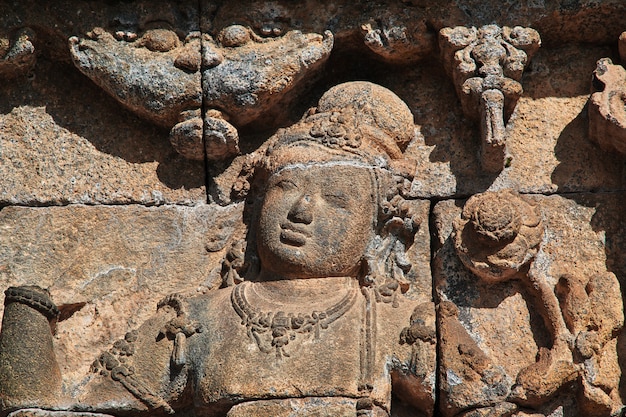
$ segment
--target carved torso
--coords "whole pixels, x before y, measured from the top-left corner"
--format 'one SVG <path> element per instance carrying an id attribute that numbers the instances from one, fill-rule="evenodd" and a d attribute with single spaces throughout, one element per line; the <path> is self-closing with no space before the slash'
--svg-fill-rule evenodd
<path id="1" fill-rule="evenodd" d="M 389 408 L 391 387 L 389 372 L 393 362 L 408 361 L 407 348 L 402 352 L 389 350 L 389 346 L 399 345 L 399 336 L 402 329 L 409 321 L 412 307 L 408 300 L 403 300 L 398 308 L 365 297 L 355 281 L 344 292 L 329 296 L 317 305 L 300 304 L 296 301 L 287 305 L 272 304 L 271 300 L 264 298 L 261 283 L 244 283 L 233 289 L 225 289 L 189 301 L 189 314 L 199 318 L 206 330 L 189 339 L 189 353 L 192 370 L 193 385 L 197 387 L 197 402 L 205 405 L 282 398 L 321 397 L 372 398 L 376 404 Z M 246 324 L 246 315 L 238 313 L 234 293 L 240 296 L 251 306 L 264 313 L 265 320 L 254 320 L 257 324 Z M 332 322 L 325 323 L 318 317 L 338 312 Z M 294 323 L 292 318 L 305 317 L 304 321 Z M 288 342 L 281 347 L 280 339 Z M 279 338 L 284 332 L 286 339 Z"/>
<path id="2" fill-rule="evenodd" d="M 395 304 L 377 300 L 374 290 L 360 287 L 354 278 L 341 278 L 327 289 L 323 289 L 325 279 L 256 283 L 247 282 L 186 300 L 178 299 L 176 309 L 162 308 L 160 313 L 141 327 L 132 343 L 134 353 L 124 359 L 123 368 L 132 369 L 129 376 L 119 377 L 121 372 L 115 367 L 92 380 L 87 395 L 80 400 L 105 410 L 111 406 L 102 392 L 111 392 L 117 406 L 123 403 L 129 409 L 169 410 L 193 408 L 200 414 L 210 416 L 237 416 L 240 408 L 266 409 L 268 400 L 273 407 L 292 407 L 292 402 L 306 402 L 305 408 L 312 410 L 333 410 L 334 415 L 356 415 L 357 409 L 365 404 L 374 416 L 387 416 L 391 406 L 392 374 L 396 371 L 406 375 L 408 367 L 427 368 L 430 358 L 415 359 L 412 345 L 401 342 L 402 331 L 410 321 L 415 304 L 401 295 Z M 175 323 L 180 323 L 178 336 L 173 334 Z M 317 281 L 308 289 L 308 281 Z M 168 338 L 159 336 L 170 331 Z M 199 331 L 182 330 L 192 328 Z"/>

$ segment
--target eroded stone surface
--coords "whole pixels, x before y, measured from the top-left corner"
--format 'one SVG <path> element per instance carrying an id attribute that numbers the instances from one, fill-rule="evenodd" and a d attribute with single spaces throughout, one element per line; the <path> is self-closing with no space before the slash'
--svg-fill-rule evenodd
<path id="1" fill-rule="evenodd" d="M 589 137 L 599 144 L 602 149 L 608 152 L 615 151 L 626 156 L 626 71 L 621 65 L 614 65 L 610 59 L 605 58 L 598 61 L 593 80 L 592 87 L 595 92 L 591 95 L 589 103 Z"/>
<path id="2" fill-rule="evenodd" d="M 58 411 L 54 411 L 38 409 L 22 409 L 9 414 L 10 417 L 111 417 L 113 416 L 98 413 L 78 412 Z"/>
<path id="3" fill-rule="evenodd" d="M 166 127 L 171 127 L 178 121 L 180 112 L 199 108 L 201 103 L 200 68 L 200 56 L 201 44 L 199 33 L 192 34 L 182 43 L 175 32 L 163 28 L 147 30 L 140 38 L 127 41 L 128 36 L 117 39 L 103 28 L 98 27 L 87 33 L 87 37 L 83 39 L 72 37 L 69 41 L 70 52 L 74 63 L 79 70 L 120 102 L 139 115 Z"/>
<path id="4" fill-rule="evenodd" d="M 312 84 L 329 56 L 333 46 L 333 37 L 331 31 L 325 31 L 323 36 L 314 33 L 304 34 L 299 31 L 290 31 L 277 38 L 261 38 L 249 28 L 237 24 L 223 28 L 214 40 L 208 36 L 203 43 L 203 58 L 202 84 L 204 103 L 210 111 L 205 115 L 204 146 L 208 160 L 220 160 L 239 152 L 237 132 L 226 120 L 239 127 L 252 123 L 267 128 L 285 121 L 284 108 L 290 107 L 297 96 L 306 93 L 306 86 Z"/>
<path id="5" fill-rule="evenodd" d="M 500 416 L 515 410 L 530 408 L 546 416 L 561 406 L 566 407 L 564 415 L 608 415 L 622 407 L 619 386 L 621 372 L 618 363 L 618 346 L 623 319 L 621 295 L 617 278 L 623 279 L 623 271 L 614 267 L 613 253 L 624 249 L 603 243 L 623 229 L 623 220 L 618 213 L 624 195 L 573 195 L 571 199 L 558 196 L 522 196 L 540 210 L 545 234 L 529 270 L 522 270 L 506 282 L 490 283 L 481 280 L 462 264 L 454 249 L 451 224 L 458 221 L 464 201 L 445 201 L 434 207 L 439 247 L 435 259 L 435 278 L 440 304 L 438 312 L 441 360 L 441 392 L 445 415 L 455 415 L 465 408 L 483 408 Z M 490 408 L 494 403 L 501 403 L 497 408 Z"/>
<path id="6" fill-rule="evenodd" d="M 98 2 L 66 0 L 48 4 L 25 1 L 0 4 L 0 76 L 7 80 L 0 93 L 0 225 L 0 281 L 7 286 L 37 283 L 50 289 L 62 312 L 53 338 L 40 298 L 10 291 L 2 344 L 31 332 L 43 337 L 1 345 L 0 361 L 23 372 L 10 394 L 0 381 L 0 396 L 21 397 L 22 405 L 66 409 L 80 402 L 85 412 L 22 410 L 14 415 L 95 415 L 88 412 L 199 415 L 307 415 L 396 416 L 435 415 L 474 417 L 616 416 L 622 413 L 624 353 L 620 285 L 626 278 L 625 158 L 594 135 L 594 97 L 589 101 L 590 77 L 596 69 L 595 98 L 610 91 L 618 105 L 624 76 L 606 59 L 623 64 L 626 6 L 622 0 L 489 3 L 470 1 L 324 2 L 216 2 L 210 1 Z M 436 33 L 446 27 L 484 28 L 495 21 L 501 27 L 533 27 L 544 42 L 519 80 L 525 90 L 504 89 L 518 103 L 512 113 L 498 97 L 485 97 L 486 111 L 504 111 L 508 126 L 489 125 L 507 138 L 507 158 L 489 173 L 477 153 L 482 134 L 462 105 L 437 56 Z M 67 39 L 90 32 L 94 39 L 82 41 L 83 51 L 100 47 L 99 66 L 105 69 L 112 50 L 122 59 L 113 66 L 133 62 L 133 74 L 112 71 L 115 96 L 134 110 L 126 111 L 73 66 Z M 476 45 L 473 58 L 486 73 L 502 55 Z M 435 322 L 430 267 L 431 225 L 439 306 Z M 484 42 L 519 58 L 521 53 L 495 36 Z M 143 70 L 168 76 L 172 88 L 142 73 L 137 84 L 127 82 Z M 241 204 L 223 209 L 203 206 L 205 182 L 212 202 Z M 614 126 L 622 109 L 601 115 L 601 126 Z M 166 207 L 85 207 L 78 204 L 140 204 Z M 369 80 L 385 86 L 399 96 L 363 82 L 334 87 L 346 80 Z M 440 390 L 439 410 L 432 410 L 437 382 Z M 180 155 L 197 160 L 216 158 L 207 165 L 185 161 Z M 63 383 L 66 397 L 61 401 L 53 385 Z M 283 275 L 290 280 L 258 281 L 268 275 Z M 437 342 L 442 370 L 435 379 Z M 65 208 L 8 208 L 63 204 Z M 198 94 L 211 95 L 211 103 L 200 104 Z M 230 56 L 229 70 L 215 71 Z M 620 138 L 605 128 L 603 139 Z M 55 376 L 55 356 L 64 379 Z M 471 197 L 467 203 L 440 199 Z M 202 81 L 212 88 L 198 93 Z"/>
<path id="7" fill-rule="evenodd" d="M 479 129 L 465 118 L 455 93 L 454 86 L 446 76 L 442 67 L 435 63 L 423 62 L 409 68 L 382 70 L 371 74 L 374 80 L 398 93 L 407 104 L 414 116 L 416 132 L 405 153 L 416 165 L 416 173 L 411 188 L 411 195 L 420 198 L 437 198 L 459 195 L 467 196 L 479 192 L 509 188 L 524 193 L 546 193 L 588 191 L 615 191 L 623 189 L 626 182 L 626 172 L 621 155 L 606 152 L 589 140 L 586 107 L 589 97 L 589 78 L 596 66 L 596 61 L 609 53 L 609 48 L 589 46 L 583 52 L 574 45 L 551 49 L 540 49 L 535 55 L 523 80 L 525 91 L 507 125 L 507 148 L 511 163 L 498 174 L 489 174 L 482 170 L 477 152 L 480 142 Z M 210 195 L 217 201 L 230 202 L 232 187 L 244 166 L 249 163 L 249 154 L 237 159 L 226 169 L 211 171 L 213 182 L 210 186 Z"/>
<path id="8" fill-rule="evenodd" d="M 176 153 L 167 142 L 167 133 L 120 111 L 118 105 L 68 66 L 40 59 L 33 79 L 22 83 L 4 83 L 1 88 L 4 99 L 0 105 L 0 176 L 0 200 L 2 204 L 33 205 L 78 203 L 93 204 L 115 204 L 132 203 L 155 204 L 178 203 L 192 205 L 205 202 L 203 163 L 187 161 Z"/>
<path id="9" fill-rule="evenodd" d="M 36 36 L 34 31 L 29 28 L 20 28 L 9 36 L 0 38 L 0 77 L 5 79 L 14 78 L 29 72 L 33 69 L 36 61 L 35 49 L 32 42 Z"/>

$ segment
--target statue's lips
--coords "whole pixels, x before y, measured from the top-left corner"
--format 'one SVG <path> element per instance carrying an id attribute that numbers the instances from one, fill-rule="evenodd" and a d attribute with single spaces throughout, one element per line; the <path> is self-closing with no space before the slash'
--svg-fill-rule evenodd
<path id="1" fill-rule="evenodd" d="M 303 246 L 306 242 L 309 236 L 308 232 L 292 224 L 282 224 L 281 229 L 280 238 L 281 242 L 294 246 Z"/>

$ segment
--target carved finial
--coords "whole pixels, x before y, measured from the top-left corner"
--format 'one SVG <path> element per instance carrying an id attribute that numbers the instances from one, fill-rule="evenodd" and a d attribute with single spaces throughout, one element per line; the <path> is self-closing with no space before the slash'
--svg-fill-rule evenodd
<path id="1" fill-rule="evenodd" d="M 523 70 L 540 45 L 540 36 L 534 29 L 517 26 L 513 28 L 487 25 L 478 29 L 474 27 L 442 28 L 439 34 L 439 41 L 444 67 L 453 79 L 465 115 L 481 122 L 481 163 L 484 170 L 490 172 L 500 172 L 505 164 L 506 148 L 504 134 L 506 121 L 510 117 L 523 90 L 520 82 Z"/>
<path id="2" fill-rule="evenodd" d="M 616 151 L 626 156 L 626 69 L 620 65 L 616 65 L 608 58 L 603 58 L 598 61 L 593 75 L 592 86 L 593 93 L 590 98 L 589 105 L 589 137 L 596 142 L 605 150 L 611 152 Z M 626 37 L 623 33 L 620 39 L 620 52 L 626 54 Z"/>
<path id="3" fill-rule="evenodd" d="M 461 216 L 455 223 L 455 247 L 463 263 L 478 276 L 489 282 L 503 281 L 511 277 L 534 258 L 543 235 L 543 226 L 536 207 L 531 205 L 518 194 L 508 190 L 488 192 L 471 197 L 466 203 Z"/>

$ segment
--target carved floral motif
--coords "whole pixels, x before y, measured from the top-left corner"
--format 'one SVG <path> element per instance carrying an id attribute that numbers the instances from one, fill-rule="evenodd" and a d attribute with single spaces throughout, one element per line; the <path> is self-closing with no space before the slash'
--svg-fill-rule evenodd
<path id="1" fill-rule="evenodd" d="M 530 205 L 524 198 L 509 190 L 497 192 L 488 192 L 471 197 L 465 204 L 461 218 L 455 222 L 455 246 L 463 263 L 476 274 L 487 281 L 495 282 L 508 279 L 518 272 L 534 258 L 543 235 L 543 227 L 537 207 Z"/>

